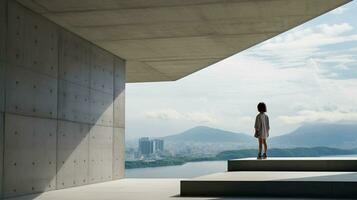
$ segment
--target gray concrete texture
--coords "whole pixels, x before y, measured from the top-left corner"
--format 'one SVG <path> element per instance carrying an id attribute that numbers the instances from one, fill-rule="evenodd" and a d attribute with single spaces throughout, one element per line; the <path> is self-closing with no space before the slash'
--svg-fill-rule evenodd
<path id="1" fill-rule="evenodd" d="M 5 71 L 4 67 L 5 65 L 6 48 L 5 43 L 6 45 L 6 12 L 6 8 L 5 0 L 0 0 L 0 112 L 3 112 L 4 110 L 4 103 L 5 99 L 4 95 L 5 87 L 4 75 Z"/>
<path id="2" fill-rule="evenodd" d="M 300 158 L 272 158 L 261 160 L 257 160 L 256 158 L 246 159 L 242 159 L 228 160 L 228 166 L 227 164 L 228 171 L 293 171 L 291 170 L 298 171 L 357 171 L 357 159 L 350 157 L 326 157 L 316 158 L 302 157 Z"/>
<path id="3" fill-rule="evenodd" d="M 3 187 L 5 196 L 12 196 L 44 191 L 52 190 L 56 188 L 55 182 L 56 166 L 56 137 L 57 121 L 52 119 L 39 118 L 35 117 L 28 117 L 6 113 L 5 118 L 4 165 L 4 183 Z"/>
<path id="4" fill-rule="evenodd" d="M 88 183 L 89 167 L 88 163 L 89 161 L 89 136 L 90 126 L 87 124 L 78 123 L 66 121 L 58 121 L 57 144 L 58 145 L 57 152 L 57 189 L 67 188 L 69 187 L 83 185 Z"/>
<path id="5" fill-rule="evenodd" d="M 5 95 L 5 79 L 4 81 L 5 73 L 5 68 L 6 46 L 6 30 L 7 32 L 6 25 L 6 0 L 0 0 L 0 195 L 1 193 L 2 195 L 3 177 L 3 167 L 4 161 L 3 157 L 4 143 L 4 115 Z"/>
<path id="6" fill-rule="evenodd" d="M 125 154 L 121 153 L 124 152 L 125 152 L 125 129 L 123 128 L 114 128 L 113 145 L 113 159 L 113 178 L 116 179 L 124 178 L 125 172 Z"/>
<path id="7" fill-rule="evenodd" d="M 125 61 L 121 59 L 115 59 L 114 66 L 114 76 L 115 74 L 114 84 L 114 127 L 119 127 L 124 128 L 125 126 L 125 82 L 126 78 L 125 73 L 126 68 Z"/>
<path id="8" fill-rule="evenodd" d="M 126 178 L 120 180 L 83 186 L 47 192 L 45 193 L 12 198 L 9 200 L 96 200 L 100 199 L 111 200 L 138 200 L 142 199 L 149 200 L 258 200 L 311 200 L 332 199 L 336 200 L 336 198 L 299 198 L 293 197 L 287 198 L 265 197 L 241 197 L 243 196 L 235 197 L 222 197 L 218 196 L 214 197 L 180 197 L 180 179 L 131 179 Z"/>
<path id="9" fill-rule="evenodd" d="M 41 192 L 107 181 L 124 177 L 124 158 L 125 150 L 124 146 L 125 124 L 124 112 L 125 100 L 125 61 L 78 36 L 65 30 L 59 26 L 19 4 L 15 1 L 0 0 L 1 17 L 0 24 L 0 147 L 1 197 L 9 197 Z"/>
<path id="10" fill-rule="evenodd" d="M 0 0 L 0 62 L 1 64 L 4 60 L 4 59 L 6 52 L 5 44 L 6 38 L 6 4 L 6 0 Z"/>
<path id="11" fill-rule="evenodd" d="M 126 78 L 128 82 L 163 81 L 169 81 L 176 80 L 210 65 L 303 23 L 350 1 L 348 0 L 230 0 L 226 1 L 218 0 L 158 0 L 150 1 L 142 0 L 120 1 L 70 0 L 19 0 L 17 1 L 55 22 L 90 41 L 127 60 Z"/>
<path id="12" fill-rule="evenodd" d="M 0 61 L 0 112 L 4 112 L 5 98 L 5 62 Z"/>
<path id="13" fill-rule="evenodd" d="M 0 112 L 0 194 L 2 194 L 3 178 L 3 172 L 4 156 L 3 152 L 4 148 L 4 113 L 2 112 Z"/>
<path id="14" fill-rule="evenodd" d="M 197 197 L 208 196 L 214 197 L 221 196 L 254 197 L 290 197 L 299 198 L 303 197 L 308 198 L 357 198 L 357 172 L 351 172 L 282 172 L 260 171 L 248 172 L 240 171 L 238 172 L 228 172 L 218 173 L 181 181 L 181 196 Z"/>

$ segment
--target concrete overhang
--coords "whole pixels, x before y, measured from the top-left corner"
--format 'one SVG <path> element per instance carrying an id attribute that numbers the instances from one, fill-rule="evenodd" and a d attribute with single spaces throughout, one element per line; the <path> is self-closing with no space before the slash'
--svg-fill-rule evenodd
<path id="1" fill-rule="evenodd" d="M 86 39 L 127 61 L 126 77 L 128 82 L 173 81 L 181 78 L 279 34 L 346 3 L 351 0 L 129 0 L 17 0 L 25 6 Z"/>

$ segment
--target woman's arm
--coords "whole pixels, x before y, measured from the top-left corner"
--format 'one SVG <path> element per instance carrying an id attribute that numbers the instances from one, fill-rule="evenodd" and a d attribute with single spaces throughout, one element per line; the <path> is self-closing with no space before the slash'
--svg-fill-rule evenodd
<path id="1" fill-rule="evenodd" d="M 258 129 L 258 116 L 256 116 L 255 123 L 254 127 L 257 132 Z"/>
<path id="2" fill-rule="evenodd" d="M 261 124 L 260 119 L 258 114 L 256 117 L 255 124 L 255 126 L 254 127 L 256 131 L 259 131 L 261 126 Z"/>

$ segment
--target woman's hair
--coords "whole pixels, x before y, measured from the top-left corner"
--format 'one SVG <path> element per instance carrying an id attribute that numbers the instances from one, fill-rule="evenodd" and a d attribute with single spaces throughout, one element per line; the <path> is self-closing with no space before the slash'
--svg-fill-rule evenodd
<path id="1" fill-rule="evenodd" d="M 261 112 L 267 112 L 267 110 L 266 106 L 264 102 L 260 102 L 257 106 L 258 111 Z"/>

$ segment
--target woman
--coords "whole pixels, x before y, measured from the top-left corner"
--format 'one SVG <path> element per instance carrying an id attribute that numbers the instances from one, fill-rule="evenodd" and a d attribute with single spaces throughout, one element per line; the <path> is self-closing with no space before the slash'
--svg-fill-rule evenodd
<path id="1" fill-rule="evenodd" d="M 265 103 L 261 102 L 257 105 L 258 112 L 260 113 L 256 116 L 255 125 L 255 137 L 258 138 L 259 146 L 258 154 L 257 159 L 266 159 L 267 157 L 267 145 L 266 140 L 269 136 L 269 128 L 270 130 L 269 121 L 269 117 L 264 113 L 268 111 L 267 110 Z M 262 154 L 262 147 L 264 144 L 264 152 L 262 156 L 261 152 Z"/>

